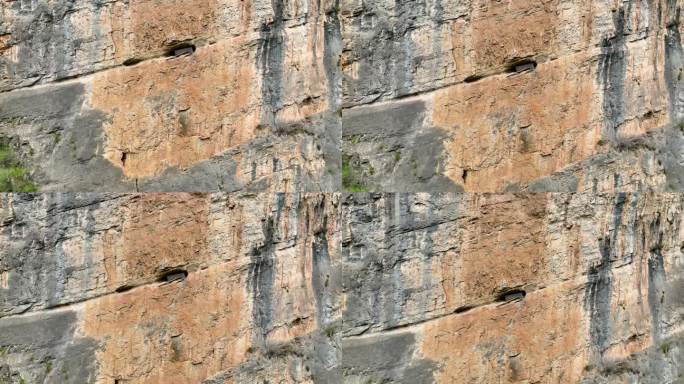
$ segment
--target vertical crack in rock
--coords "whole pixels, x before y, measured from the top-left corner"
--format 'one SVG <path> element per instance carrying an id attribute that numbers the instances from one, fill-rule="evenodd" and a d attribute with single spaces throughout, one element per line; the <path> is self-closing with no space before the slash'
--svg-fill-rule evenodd
<path id="1" fill-rule="evenodd" d="M 593 345 L 598 348 L 600 356 L 608 344 L 608 337 L 610 333 L 610 301 L 612 290 L 612 274 L 610 268 L 610 238 L 600 239 L 601 263 L 597 266 L 592 266 L 589 271 L 588 285 L 586 297 L 586 302 L 588 307 L 590 319 L 590 336 Z"/>
<path id="2" fill-rule="evenodd" d="M 648 252 L 649 252 L 648 265 L 648 301 L 652 319 L 652 332 L 653 338 L 656 342 L 660 341 L 663 335 L 662 322 L 662 310 L 665 297 L 665 276 L 664 261 L 662 252 L 663 236 L 663 232 L 661 228 L 661 218 L 659 212 L 654 221 L 650 224 L 649 231 L 650 242 Z"/>
<path id="3" fill-rule="evenodd" d="M 319 144 L 326 162 L 326 173 L 332 177 L 333 190 L 341 190 L 341 175 L 342 163 L 341 152 L 342 130 L 342 73 L 340 63 L 343 43 L 339 10 L 339 0 L 336 0 L 331 8 L 326 12 L 324 24 L 324 54 L 323 61 L 328 87 L 328 109 L 323 122 L 325 131 L 319 136 Z M 317 7 L 320 11 L 320 0 Z"/>
<path id="4" fill-rule="evenodd" d="M 417 11 L 422 3 L 424 14 L 426 5 L 423 1 L 418 4 L 411 1 L 400 0 L 395 2 L 396 10 L 396 16 L 399 21 L 394 31 L 394 35 L 399 37 L 398 40 L 393 42 L 392 54 L 400 56 L 392 63 L 394 66 L 394 88 L 399 96 L 410 93 L 410 90 L 413 84 L 413 77 L 414 53 L 416 50 L 412 41 L 411 34 L 414 29 L 416 17 L 413 13 Z"/>
<path id="5" fill-rule="evenodd" d="M 427 294 L 434 287 L 433 276 L 433 266 L 432 268 L 433 257 L 436 257 L 435 253 L 433 237 L 438 231 L 438 225 L 434 225 L 436 220 L 434 216 L 433 206 L 429 205 L 426 210 L 425 219 L 429 226 L 426 230 L 420 242 L 421 247 L 422 261 L 421 266 L 422 268 L 420 300 L 420 308 L 431 308 L 434 304 L 430 302 L 434 299 Z"/>
<path id="6" fill-rule="evenodd" d="M 442 48 L 443 42 L 441 36 L 441 31 L 444 14 L 444 7 L 441 0 L 434 0 L 433 11 L 431 18 L 433 26 L 432 49 L 435 61 L 432 67 L 435 71 L 443 67 L 444 55 Z"/>
<path id="7" fill-rule="evenodd" d="M 627 57 L 627 49 L 625 39 L 625 11 L 621 6 L 613 15 L 613 22 L 615 29 L 614 37 L 602 39 L 601 48 L 602 53 L 599 64 L 599 83 L 603 88 L 603 110 L 605 117 L 606 130 L 604 137 L 611 142 L 617 139 L 619 128 L 625 117 L 625 95 L 624 84 L 626 75 Z"/>
<path id="8" fill-rule="evenodd" d="M 625 246 L 629 253 L 622 256 L 627 260 L 624 260 L 628 263 L 633 263 L 635 259 L 635 249 L 637 248 L 638 234 L 638 225 L 640 222 L 639 212 L 638 208 L 640 200 L 639 201 L 638 195 L 631 195 L 631 203 L 629 207 L 630 215 L 627 223 L 626 234 L 626 238 L 629 243 Z"/>
<path id="9" fill-rule="evenodd" d="M 283 4 L 282 0 L 271 0 L 272 7 L 274 14 L 271 22 L 262 25 L 260 33 L 260 42 L 257 54 L 261 66 L 262 82 L 262 97 L 265 107 L 265 111 L 263 117 L 265 125 L 270 125 L 272 129 L 275 129 L 277 124 L 275 115 L 282 107 L 282 87 L 283 83 L 284 53 L 285 37 L 284 30 Z"/>
<path id="10" fill-rule="evenodd" d="M 86 271 L 90 271 L 95 269 L 94 252 L 93 236 L 96 231 L 95 227 L 97 226 L 97 219 L 94 213 L 94 209 L 88 209 L 84 218 L 84 228 L 85 234 L 83 250 L 83 265 Z M 91 280 L 94 280 L 92 275 L 88 274 L 83 275 L 84 280 L 80 286 L 83 287 L 92 287 Z M 82 290 L 82 288 L 78 290 Z"/>
<path id="11" fill-rule="evenodd" d="M 312 285 L 314 292 L 316 303 L 316 312 L 319 328 L 325 327 L 331 318 L 331 309 L 332 309 L 330 281 L 332 273 L 330 265 L 330 258 L 326 231 L 327 227 L 327 217 L 324 212 L 325 206 L 325 199 L 322 199 L 320 203 L 315 206 L 314 213 L 317 217 L 323 217 L 323 226 L 317 229 L 312 242 L 312 264 L 313 268 L 312 275 Z"/>
<path id="12" fill-rule="evenodd" d="M 328 82 L 329 102 L 331 112 L 337 113 L 341 106 L 341 81 L 342 79 L 340 67 L 340 57 L 342 50 L 342 38 L 340 21 L 338 13 L 339 4 L 339 0 L 336 0 L 333 6 L 326 14 L 326 19 L 324 23 L 324 65 Z"/>
<path id="13" fill-rule="evenodd" d="M 398 267 L 402 260 L 402 254 L 397 252 L 392 252 L 387 259 L 382 259 L 380 268 L 390 270 L 388 271 L 382 271 L 381 276 L 384 281 L 381 287 L 380 300 L 384 300 L 382 318 L 383 322 L 390 328 L 396 326 L 400 317 L 402 307 L 405 302 L 402 276 Z M 394 230 L 401 227 L 405 220 L 411 220 L 405 218 L 402 213 L 402 194 L 398 193 L 393 193 L 386 196 L 386 208 L 385 219 L 386 227 L 384 233 L 384 243 L 388 244 L 392 241 L 391 234 Z"/>
<path id="14" fill-rule="evenodd" d="M 328 234 L 329 218 L 325 211 L 328 196 L 324 196 L 307 210 L 307 215 L 305 219 L 307 223 L 314 223 L 315 227 L 307 229 L 314 232 L 311 247 L 312 261 L 311 284 L 315 301 L 317 328 L 318 332 L 314 333 L 311 338 L 312 343 L 311 347 L 312 353 L 308 358 L 311 366 L 314 379 L 325 377 L 331 378 L 336 376 L 335 367 L 340 362 L 339 337 L 339 330 L 340 324 L 335 322 L 333 311 L 334 300 L 333 293 L 338 283 L 331 262 Z"/>
<path id="15" fill-rule="evenodd" d="M 585 304 L 589 312 L 589 331 L 592 345 L 597 348 L 599 362 L 610 342 L 611 328 L 611 315 L 612 277 L 611 263 L 615 256 L 615 247 L 621 224 L 624 207 L 626 200 L 626 194 L 620 193 L 616 197 L 611 226 L 609 234 L 599 240 L 599 250 L 601 257 L 600 264 L 589 267 L 588 286 L 586 291 Z"/>
<path id="16" fill-rule="evenodd" d="M 668 12 L 669 18 L 664 36 L 665 64 L 665 79 L 667 86 L 669 96 L 671 119 L 672 123 L 678 124 L 684 116 L 684 78 L 682 62 L 684 61 L 684 54 L 679 30 L 680 22 L 680 9 L 674 0 L 668 0 Z"/>
<path id="17" fill-rule="evenodd" d="M 674 128 L 666 129 L 663 148 L 657 154 L 658 159 L 663 165 L 666 178 L 666 190 L 675 191 L 681 191 L 684 187 L 684 139 L 681 127 L 684 117 L 684 52 L 682 48 L 681 35 L 679 31 L 681 9 L 676 5 L 676 1 L 670 0 L 667 4 L 667 25 L 664 37 L 664 75 L 669 98 L 670 116 L 670 121 Z M 661 17 L 660 10 L 657 17 Z"/>
<path id="18" fill-rule="evenodd" d="M 64 254 L 64 250 L 60 243 L 64 241 L 67 228 L 66 223 L 61 221 L 57 211 L 64 206 L 63 195 L 59 194 L 51 195 L 46 200 L 47 205 L 46 210 L 48 219 L 47 226 L 50 230 L 43 233 L 48 249 L 55 249 L 56 252 L 51 259 L 47 262 L 51 264 L 51 276 L 47 279 L 48 295 L 48 307 L 59 305 L 64 294 L 66 283 L 66 265 L 65 261 L 67 256 Z"/>
<path id="19" fill-rule="evenodd" d="M 277 203 L 275 218 L 271 215 L 262 221 L 262 231 L 264 236 L 263 244 L 253 249 L 250 255 L 251 262 L 248 279 L 252 297 L 252 316 L 258 337 L 254 341 L 257 345 L 262 344 L 266 339 L 272 325 L 272 315 L 274 312 L 274 286 L 276 269 L 275 252 L 275 228 L 280 219 L 280 214 L 284 205 L 285 194 L 276 194 Z"/>

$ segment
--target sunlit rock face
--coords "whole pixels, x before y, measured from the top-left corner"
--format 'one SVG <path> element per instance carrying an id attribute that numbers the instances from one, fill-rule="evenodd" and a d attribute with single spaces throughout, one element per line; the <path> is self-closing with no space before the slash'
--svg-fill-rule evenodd
<path id="1" fill-rule="evenodd" d="M 682 191 L 682 121 L 683 116 L 681 22 L 680 1 L 507 1 L 341 1 L 344 48 L 342 54 L 343 92 L 343 160 L 350 174 L 347 190 L 396 191 L 542 192 Z"/>
<path id="2" fill-rule="evenodd" d="M 684 384 L 684 53 L 681 36 L 684 0 L 512 0 L 0 0 L 0 188 L 21 186 L 0 194 L 0 384 L 151 384 L 302 383 L 387 384 L 463 383 Z"/>
<path id="3" fill-rule="evenodd" d="M 682 331 L 684 274 L 682 250 L 684 197 L 677 194 L 367 194 L 314 193 L 310 194 L 95 194 L 6 195 L 2 199 L 0 306 L 0 377 L 9 382 L 177 383 L 282 382 L 298 383 L 415 382 L 583 382 L 594 383 L 635 382 L 655 383 L 674 382 L 684 373 Z"/>
<path id="4" fill-rule="evenodd" d="M 332 357 L 334 334 L 323 333 L 337 308 L 329 281 L 333 259 L 340 254 L 339 194 L 125 194 L 68 194 L 8 195 L 2 198 L 2 276 L 0 314 L 1 378 L 10 382 L 145 383 L 197 383 L 217 378 L 218 382 L 257 382 L 312 378 L 315 370 L 326 370 L 325 357 L 312 356 L 314 348 L 328 348 Z"/>
<path id="5" fill-rule="evenodd" d="M 25 0 L 0 2 L 0 136 L 11 141 L 42 191 L 178 191 L 333 192 L 338 190 L 392 192 L 592 192 L 681 191 L 683 187 L 684 52 L 681 41 L 681 1 L 532 1 L 498 2 L 471 0 L 384 1 L 326 0 L 69 1 Z"/>
<path id="6" fill-rule="evenodd" d="M 43 191 L 227 191 L 244 190 L 282 192 L 291 191 L 333 191 L 339 189 L 341 76 L 338 67 L 341 45 L 340 24 L 333 1 L 239 1 L 235 0 L 161 1 L 156 0 L 99 2 L 86 0 L 65 2 L 34 0 L 2 2 L 0 18 L 0 134 L 11 139 Z"/>

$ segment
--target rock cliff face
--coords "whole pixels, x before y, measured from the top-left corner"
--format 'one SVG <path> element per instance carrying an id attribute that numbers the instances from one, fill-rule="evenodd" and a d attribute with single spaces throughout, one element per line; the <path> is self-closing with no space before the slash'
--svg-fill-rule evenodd
<path id="1" fill-rule="evenodd" d="M 339 195 L 236 195 L 144 194 L 140 195 L 48 194 L 39 196 L 14 195 L 3 199 L 3 249 L 2 282 L 3 292 L 1 313 L 2 377 L 5 381 L 126 383 L 261 382 L 281 377 L 295 381 L 312 376 L 312 369 L 323 370 L 335 352 L 328 336 L 321 332 L 329 320 L 325 312 L 334 308 L 328 293 L 331 260 L 339 254 Z M 303 351 L 304 342 L 329 349 L 316 352 L 321 358 L 309 360 Z"/>
<path id="2" fill-rule="evenodd" d="M 338 189 L 341 127 L 339 110 L 341 80 L 338 62 L 341 46 L 340 27 L 333 1 L 273 1 L 203 0 L 73 1 L 24 0 L 0 2 L 0 92 L 0 134 L 10 138 L 44 191 L 229 191 L 241 189 L 275 191 L 332 191 Z"/>
<path id="3" fill-rule="evenodd" d="M 350 176 L 346 185 L 377 191 L 408 191 L 461 190 L 477 192 L 528 191 L 591 191 L 682 190 L 682 146 L 684 142 L 680 121 L 684 115 L 681 1 L 493 1 L 481 0 L 449 1 L 348 1 L 342 1 L 343 49 L 343 160 Z"/>
<path id="4" fill-rule="evenodd" d="M 185 0 L 0 0 L 0 191 L 0 199 L 0 384 L 65 383 L 131 384 L 318 383 L 582 383 L 684 384 L 684 61 L 681 0 Z"/>
<path id="5" fill-rule="evenodd" d="M 445 0 L 401 1 L 320 0 L 76 1 L 21 0 L 0 2 L 0 135 L 11 142 L 43 191 L 229 191 L 312 192 L 346 190 L 398 191 L 551 192 L 680 191 L 684 186 L 684 135 L 679 121 L 684 117 L 684 53 L 681 40 L 681 1 L 515 1 Z"/>
<path id="6" fill-rule="evenodd" d="M 78 194 L 6 195 L 2 200 L 2 246 L 0 320 L 0 378 L 6 382 L 191 383 L 335 382 L 356 383 L 379 382 L 505 382 L 668 383 L 681 381 L 684 370 L 684 314 L 683 195 L 622 194 L 276 194 L 217 194 Z"/>

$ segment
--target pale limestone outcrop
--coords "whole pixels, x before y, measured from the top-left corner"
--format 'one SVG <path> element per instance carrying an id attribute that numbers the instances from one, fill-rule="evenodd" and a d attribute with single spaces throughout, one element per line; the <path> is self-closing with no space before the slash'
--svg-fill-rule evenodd
<path id="1" fill-rule="evenodd" d="M 675 382 L 681 378 L 684 271 L 682 267 L 682 196 L 677 194 L 503 194 L 329 194 L 149 194 L 129 195 L 76 194 L 8 195 L 3 200 L 2 317 L 0 321 L 0 378 L 12 382 L 154 383 L 171 381 L 180 383 L 331 382 L 575 382 Z M 187 272 L 187 277 L 167 282 L 168 272 Z"/>
<path id="2" fill-rule="evenodd" d="M 394 191 L 447 191 L 462 190 L 475 192 L 534 191 L 682 191 L 682 72 L 684 65 L 681 45 L 680 1 L 546 1 L 491 2 L 487 1 L 366 2 L 350 0 L 341 2 L 344 47 L 342 54 L 343 89 L 343 152 L 347 190 Z"/>
<path id="3" fill-rule="evenodd" d="M 20 173 L 23 187 L 43 194 L 0 194 L 0 383 L 205 383 L 597 383 L 684 383 L 684 111 L 681 0 L 616 1 L 360 0 L 0 0 L 0 186 Z"/>
<path id="4" fill-rule="evenodd" d="M 334 1 L 297 1 L 290 2 L 214 0 L 195 2 L 167 1 L 57 2 L 43 1 L 5 1 L 1 3 L 0 34 L 3 38 L 0 63 L 0 134 L 18 151 L 36 183 L 45 191 L 224 191 L 247 190 L 281 192 L 298 191 L 333 191 L 339 189 L 340 93 L 339 55 L 340 29 Z"/>

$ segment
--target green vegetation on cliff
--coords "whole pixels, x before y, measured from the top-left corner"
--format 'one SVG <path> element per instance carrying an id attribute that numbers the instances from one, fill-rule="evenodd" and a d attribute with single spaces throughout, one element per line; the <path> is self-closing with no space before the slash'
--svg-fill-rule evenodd
<path id="1" fill-rule="evenodd" d="M 6 142 L 0 140 L 0 192 L 34 192 L 39 191 L 37 187 L 29 178 L 29 171 L 20 164 L 11 146 Z"/>
<path id="2" fill-rule="evenodd" d="M 367 192 L 368 188 L 359 180 L 361 178 L 361 174 L 360 170 L 354 169 L 352 163 L 351 159 L 347 156 L 343 155 L 342 181 L 345 191 L 350 192 Z"/>

